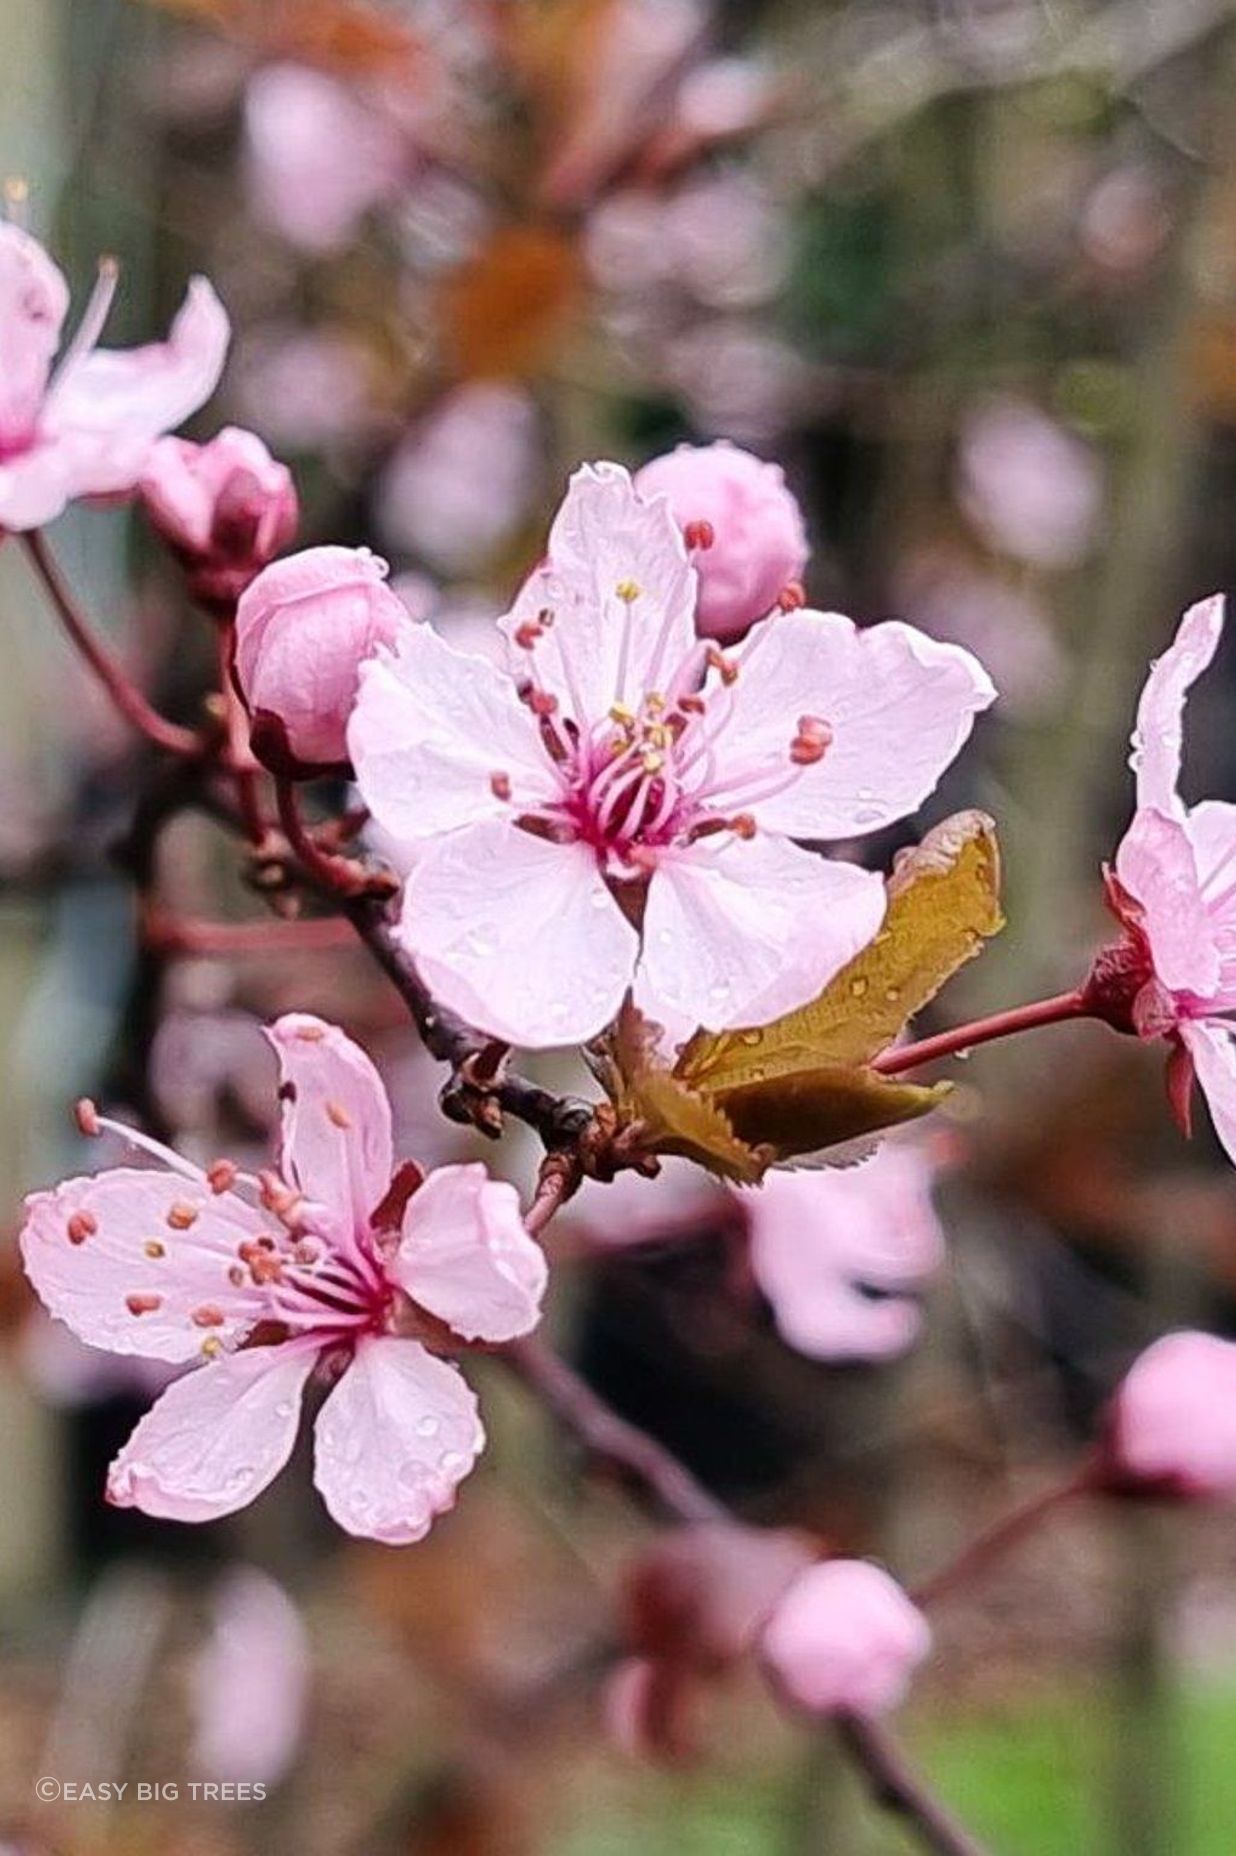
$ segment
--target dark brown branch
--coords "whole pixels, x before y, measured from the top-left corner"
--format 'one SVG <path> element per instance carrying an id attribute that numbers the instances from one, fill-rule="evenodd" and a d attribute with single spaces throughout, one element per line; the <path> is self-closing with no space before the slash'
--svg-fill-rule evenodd
<path id="1" fill-rule="evenodd" d="M 895 1742 L 882 1724 L 856 1715 L 845 1715 L 838 1720 L 838 1730 L 843 1746 L 865 1776 L 877 1803 L 906 1820 L 925 1848 L 941 1856 L 987 1856 L 984 1846 L 971 1837 L 908 1766 Z"/>
<path id="2" fill-rule="evenodd" d="M 536 1339 L 524 1339 L 505 1346 L 499 1355 L 514 1373 L 559 1420 L 594 1459 L 620 1474 L 623 1480 L 650 1493 L 669 1518 L 688 1524 L 730 1520 L 729 1511 L 659 1442 L 615 1413 L 565 1361 Z"/>

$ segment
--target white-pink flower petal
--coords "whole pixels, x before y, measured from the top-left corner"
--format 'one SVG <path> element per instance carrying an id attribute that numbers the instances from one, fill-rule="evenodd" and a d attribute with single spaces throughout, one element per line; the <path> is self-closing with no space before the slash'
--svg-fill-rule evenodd
<path id="1" fill-rule="evenodd" d="M 701 839 L 687 848 L 666 853 L 653 874 L 645 913 L 638 999 L 655 1020 L 658 1004 L 714 1030 L 766 1023 L 808 1001 L 878 932 L 886 904 L 881 878 L 850 864 L 829 861 L 780 838 L 759 833 L 750 841 L 731 836 Z"/>
<path id="2" fill-rule="evenodd" d="M 614 702 L 638 701 L 650 691 L 661 690 L 695 645 L 696 574 L 688 561 L 681 534 L 664 497 L 641 498 L 624 467 L 604 462 L 585 466 L 575 473 L 551 530 L 546 561 L 525 586 L 501 627 L 509 638 L 547 611 L 553 620 L 528 659 L 541 685 L 557 698 L 564 713 L 582 724 L 601 720 Z"/>
<path id="3" fill-rule="evenodd" d="M 1178 817 L 1184 811 L 1177 790 L 1182 758 L 1184 705 L 1191 685 L 1211 663 L 1223 630 L 1225 602 L 1218 594 L 1195 604 L 1184 613 L 1172 644 L 1151 667 L 1139 701 L 1130 764 L 1136 774 L 1138 807 L 1152 807 Z"/>
<path id="4" fill-rule="evenodd" d="M 112 1168 L 97 1175 L 74 1178 L 28 1198 L 20 1242 L 25 1270 L 45 1306 L 87 1343 L 118 1353 L 182 1363 L 198 1356 L 208 1335 L 227 1343 L 239 1338 L 262 1312 L 262 1300 L 250 1283 L 235 1288 L 228 1275 L 238 1262 L 238 1248 L 263 1230 L 262 1215 L 232 1194 L 216 1196 L 183 1175 L 131 1168 Z"/>
<path id="5" fill-rule="evenodd" d="M 583 843 L 557 844 L 502 820 L 489 820 L 441 838 L 417 861 L 405 885 L 402 925 L 403 939 L 433 996 L 490 1034 L 531 1047 L 549 1047 L 586 1040 L 612 1021 L 634 972 L 639 940 L 603 881 L 594 853 Z"/>
<path id="6" fill-rule="evenodd" d="M 154 1517 L 189 1522 L 209 1521 L 244 1507 L 272 1481 L 291 1455 L 299 1423 L 301 1396 L 317 1355 L 309 1346 L 283 1345 L 228 1354 L 182 1377 L 169 1386 L 141 1420 L 109 1468 L 107 1498 L 116 1506 L 133 1506 Z"/>
<path id="7" fill-rule="evenodd" d="M 473 1466 L 486 1440 L 473 1393 L 455 1367 L 437 1358 L 414 1340 L 366 1337 L 359 1342 L 352 1361 L 322 1407 L 315 1428 L 315 1483 L 333 1519 L 348 1533 L 396 1545 L 417 1542 L 429 1532 L 435 1517 L 453 1507 L 457 1486 Z"/>
<path id="8" fill-rule="evenodd" d="M 441 1320 L 464 1339 L 500 1343 L 528 1333 L 537 1324 L 547 1281 L 545 1253 L 524 1227 L 516 1191 L 509 1183 L 492 1180 L 481 1163 L 436 1168 L 409 1201 L 405 1211 L 399 1246 L 390 1261 L 390 1272 L 416 1303 Z"/>
<path id="9" fill-rule="evenodd" d="M 896 620 L 861 630 L 843 615 L 803 609 L 766 620 L 752 628 L 730 696 L 730 715 L 723 738 L 724 770 L 714 789 L 714 804 L 753 809 L 762 825 L 797 838 L 828 839 L 861 836 L 916 811 L 967 740 L 975 717 L 995 699 L 996 691 L 976 658 L 959 646 L 939 642 Z M 772 779 L 795 772 L 790 752 L 801 716 L 823 724 L 829 737 L 825 753 L 772 796 L 760 799 L 758 773 Z"/>
<path id="10" fill-rule="evenodd" d="M 362 668 L 359 695 L 348 730 L 349 753 L 367 804 L 380 824 L 397 837 L 413 842 L 483 820 L 537 809 L 558 797 L 558 783 L 533 714 L 519 699 L 512 678 L 483 659 L 455 650 L 426 623 L 409 624 L 395 654 L 371 660 Z"/>
<path id="11" fill-rule="evenodd" d="M 362 1229 L 390 1186 L 393 1163 L 390 1105 L 382 1081 L 367 1054 L 337 1027 L 308 1014 L 286 1014 L 265 1031 L 279 1058 L 282 1108 L 280 1167 L 285 1177 L 311 1200 L 328 1208 L 336 1218 L 352 1218 Z"/>
<path id="12" fill-rule="evenodd" d="M 1220 958 L 1214 930 L 1202 893 L 1194 852 L 1184 823 L 1151 808 L 1139 808 L 1117 851 L 1115 869 L 1120 883 L 1141 907 L 1143 927 L 1150 945 L 1156 978 L 1170 991 L 1209 997 L 1220 983 Z"/>
<path id="13" fill-rule="evenodd" d="M 1180 1026 L 1180 1033 L 1195 1065 L 1197 1079 L 1205 1097 L 1215 1131 L 1228 1157 L 1236 1163 L 1236 1046 L 1233 1042 L 1233 1028 L 1223 1021 L 1187 1020 Z"/>

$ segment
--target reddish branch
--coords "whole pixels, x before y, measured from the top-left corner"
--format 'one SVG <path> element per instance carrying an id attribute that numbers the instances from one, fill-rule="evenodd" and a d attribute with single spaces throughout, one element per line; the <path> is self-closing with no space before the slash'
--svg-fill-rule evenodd
<path id="1" fill-rule="evenodd" d="M 965 1053 L 979 1045 L 1022 1032 L 1090 1014 L 1090 1006 L 1081 990 L 1075 990 L 994 1014 L 925 1039 L 888 1049 L 875 1059 L 872 1067 L 884 1075 L 896 1075 L 936 1060 Z"/>
<path id="2" fill-rule="evenodd" d="M 864 1773 L 877 1803 L 906 1820 L 925 1848 L 942 1856 L 985 1856 L 984 1848 L 959 1824 L 906 1763 L 895 1741 L 880 1722 L 847 1714 L 838 1721 L 838 1729 L 843 1745 Z"/>
<path id="3" fill-rule="evenodd" d="M 157 748 L 182 756 L 197 755 L 203 748 L 198 734 L 167 721 L 150 705 L 119 662 L 108 651 L 81 612 L 40 531 L 33 531 L 21 537 L 30 557 L 73 644 L 89 666 L 120 715 Z"/>

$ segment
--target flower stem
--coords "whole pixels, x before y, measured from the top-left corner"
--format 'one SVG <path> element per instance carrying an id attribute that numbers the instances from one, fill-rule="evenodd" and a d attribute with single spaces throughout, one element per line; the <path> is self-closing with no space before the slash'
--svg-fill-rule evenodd
<path id="1" fill-rule="evenodd" d="M 26 550 L 69 637 L 106 692 L 120 716 L 158 748 L 185 757 L 200 754 L 203 744 L 197 733 L 167 721 L 151 705 L 99 639 L 74 598 L 40 531 L 36 530 L 22 536 Z"/>
<path id="2" fill-rule="evenodd" d="M 951 1595 L 958 1588 L 968 1589 L 973 1578 L 1036 1530 L 1044 1520 L 1066 1502 L 1089 1491 L 1094 1485 L 1094 1460 L 1088 1456 L 1072 1474 L 1012 1510 L 970 1541 L 955 1558 L 921 1585 L 912 1595 L 915 1603 L 923 1608 Z"/>
<path id="3" fill-rule="evenodd" d="M 293 854 L 312 883 L 321 890 L 336 897 L 350 897 L 364 892 L 369 885 L 365 870 L 349 860 L 323 851 L 313 838 L 301 813 L 297 789 L 293 781 L 276 776 L 275 786 L 279 820 Z"/>
<path id="4" fill-rule="evenodd" d="M 235 618 L 231 617 L 217 623 L 218 676 L 219 692 L 223 706 L 228 765 L 232 775 L 239 809 L 248 836 L 253 845 L 260 846 L 265 842 L 267 829 L 262 807 L 259 779 L 260 768 L 249 747 L 247 718 L 233 681 L 232 666 L 235 647 Z"/>
<path id="5" fill-rule="evenodd" d="M 837 1724 L 843 1745 L 864 1774 L 878 1803 L 909 1821 L 924 1847 L 938 1856 L 984 1856 L 984 1847 L 968 1834 L 908 1766 L 894 1740 L 881 1723 L 855 1715 L 842 1715 Z"/>
<path id="6" fill-rule="evenodd" d="M 930 1062 L 967 1051 L 979 1045 L 1036 1028 L 1091 1014 L 1091 1009 L 1081 989 L 1075 989 L 1049 998 L 997 1013 L 925 1039 L 887 1049 L 874 1059 L 872 1068 L 884 1075 L 897 1075 Z"/>
<path id="7" fill-rule="evenodd" d="M 333 951 L 355 944 L 349 924 L 337 917 L 324 917 L 305 920 L 273 920 L 226 922 L 187 917 L 150 907 L 143 913 L 142 936 L 145 945 L 170 954 L 191 957 L 230 957 L 278 953 Z"/>

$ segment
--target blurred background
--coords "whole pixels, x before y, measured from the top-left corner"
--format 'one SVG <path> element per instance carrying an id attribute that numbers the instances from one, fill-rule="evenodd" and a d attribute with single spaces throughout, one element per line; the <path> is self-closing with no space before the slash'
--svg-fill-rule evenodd
<path id="1" fill-rule="evenodd" d="M 196 269 L 210 274 L 235 321 L 231 363 L 200 433 L 244 423 L 296 469 L 307 542 L 368 543 L 388 557 L 408 606 L 474 645 L 532 561 L 573 464 L 727 437 L 783 464 L 811 531 L 810 601 L 867 620 L 898 614 L 981 655 L 1003 698 L 919 826 L 972 803 L 996 815 L 1006 855 L 1007 932 L 946 995 L 941 1023 L 1072 984 L 1105 930 L 1097 873 L 1130 809 L 1127 740 L 1139 683 L 1185 602 L 1236 580 L 1236 6 L 1225 0 L 133 0 L 0 0 L 0 168 L 27 183 L 26 219 L 84 292 L 101 251 L 123 263 L 111 340 L 149 340 Z M 617 1851 L 895 1853 L 911 1846 L 863 1803 L 830 1749 L 780 1723 L 754 1681 L 714 1698 L 710 1760 L 685 1774 L 643 1770 L 604 1750 L 594 1677 L 622 1568 L 652 1530 L 619 1494 L 587 1480 L 535 1410 L 495 1375 L 486 1390 L 493 1449 L 426 1545 L 400 1552 L 344 1541 L 317 1510 L 303 1466 L 234 1523 L 178 1531 L 102 1505 L 102 1470 L 158 1381 L 76 1345 L 36 1311 L 9 1244 L 0 1278 L 0 1842 L 12 1851 L 607 1856 Z M 949 1263 L 884 1277 L 836 1263 L 845 1321 L 795 1346 L 741 1206 L 676 1174 L 635 1199 L 589 1187 L 556 1226 L 555 1335 L 599 1387 L 754 1521 L 794 1523 L 915 1578 L 1075 1455 L 1130 1354 L 1173 1322 L 1236 1330 L 1236 1184 L 1204 1125 L 1186 1147 L 1164 1113 L 1157 1057 L 1084 1027 L 977 1055 L 917 1151 L 931 1175 Z M 468 1149 L 434 1106 L 439 1081 L 380 978 L 351 951 L 191 960 L 137 947 L 130 895 L 106 854 L 129 817 L 141 760 L 82 675 L 14 549 L 0 551 L 4 675 L 0 679 L 0 1183 L 13 1230 L 22 1192 L 87 1164 L 65 1106 L 89 1091 L 202 1157 L 263 1151 L 274 1105 L 260 1022 L 291 1006 L 335 1016 L 369 1045 L 392 1085 L 404 1150 L 431 1162 Z M 904 1723 L 919 1762 L 1000 1856 L 1229 1856 L 1236 1839 L 1236 1522 L 1077 1510 L 939 1615 L 938 1653 Z M 74 511 L 57 530 L 63 557 L 92 612 L 171 714 L 192 719 L 211 671 L 210 624 L 186 607 L 174 567 L 124 511 Z M 161 888 L 188 915 L 253 917 L 227 845 L 187 823 L 168 842 Z M 1235 651 L 1194 698 L 1188 792 L 1236 798 Z M 38 1774 L 181 1782 L 176 1803 L 38 1807 Z M 192 1802 L 184 1785 L 217 1778 L 267 1783 L 263 1805 Z M 490 1159 L 526 1185 L 534 1155 L 514 1136 Z M 881 861 L 918 830 L 865 847 Z"/>

